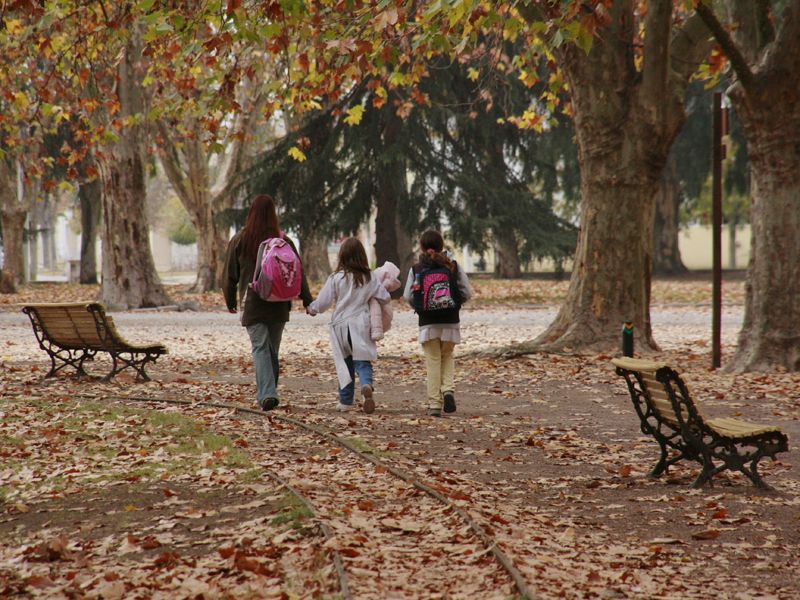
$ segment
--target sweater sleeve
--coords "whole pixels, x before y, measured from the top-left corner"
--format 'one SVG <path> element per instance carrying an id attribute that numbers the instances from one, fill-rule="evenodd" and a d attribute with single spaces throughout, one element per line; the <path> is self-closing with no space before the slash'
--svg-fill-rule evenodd
<path id="1" fill-rule="evenodd" d="M 233 237 L 228 244 L 225 266 L 222 280 L 223 288 L 222 290 L 226 305 L 229 310 L 236 310 L 237 306 L 237 289 L 240 276 L 240 268 L 238 258 L 238 249 L 237 238 Z"/>
<path id="2" fill-rule="evenodd" d="M 467 275 L 459 265 L 458 270 L 458 284 L 459 290 L 461 294 L 463 302 L 465 302 L 470 299 L 473 295 L 473 291 L 470 284 Z"/>
<path id="3" fill-rule="evenodd" d="M 404 289 L 403 296 L 405 298 L 409 305 L 413 307 L 413 302 L 412 293 L 411 289 L 413 284 L 414 279 L 414 275 L 413 268 L 411 268 L 406 279 L 406 284 Z"/>
<path id="4" fill-rule="evenodd" d="M 315 300 L 308 305 L 309 312 L 314 315 L 324 312 L 331 307 L 335 299 L 335 285 L 334 280 L 335 274 L 331 274 L 326 281 L 316 300 Z"/>

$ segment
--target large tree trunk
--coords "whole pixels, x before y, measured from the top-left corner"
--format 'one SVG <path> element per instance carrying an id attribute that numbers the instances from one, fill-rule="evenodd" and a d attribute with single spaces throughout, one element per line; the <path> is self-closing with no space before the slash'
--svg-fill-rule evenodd
<path id="1" fill-rule="evenodd" d="M 27 212 L 23 207 L 5 207 L 0 212 L 3 223 L 4 269 L 15 286 L 25 282 L 24 231 Z"/>
<path id="2" fill-rule="evenodd" d="M 732 371 L 748 371 L 784 368 L 794 372 L 800 370 L 800 84 L 800 1 L 787 2 L 780 13 L 771 13 L 769 2 L 757 3 L 730 0 L 725 4 L 732 10 L 732 21 L 736 22 L 732 38 L 725 27 L 720 24 L 710 7 L 700 4 L 697 8 L 727 55 L 737 80 L 728 92 L 745 133 L 751 170 L 751 221 L 752 233 L 751 254 L 747 277 L 744 322 L 740 332 L 736 354 L 726 368 Z"/>
<path id="3" fill-rule="evenodd" d="M 654 195 L 672 143 L 684 118 L 683 93 L 703 46 L 698 35 L 672 37 L 672 1 L 662 0 L 648 2 L 640 70 L 632 53 L 636 31 L 632 3 L 619 0 L 612 4 L 610 26 L 602 30 L 588 54 L 571 44 L 557 49 L 557 57 L 569 83 L 581 171 L 581 226 L 567 298 L 555 320 L 525 351 L 540 349 L 555 351 L 593 349 L 612 352 L 619 349 L 621 326 L 626 320 L 635 323 L 638 349 L 656 349 L 650 318 L 650 295 L 653 239 Z M 686 28 L 705 30 L 696 19 L 684 23 Z"/>
<path id="4" fill-rule="evenodd" d="M 81 184 L 78 192 L 80 204 L 81 222 L 80 278 L 80 284 L 96 284 L 98 280 L 96 253 L 96 244 L 101 212 L 102 188 L 99 180 L 95 179 Z"/>
<path id="5" fill-rule="evenodd" d="M 190 213 L 197 235 L 197 244 L 198 264 L 196 281 L 191 291 L 196 292 L 206 292 L 219 290 L 221 286 L 221 279 L 224 265 L 227 240 L 222 228 L 214 221 L 215 203 L 208 201 L 202 203 L 198 202 Z"/>
<path id="6" fill-rule="evenodd" d="M 12 277 L 9 273 L 4 270 L 0 269 L 0 294 L 12 294 L 17 293 L 17 288 Z"/>
<path id="7" fill-rule="evenodd" d="M 27 206 L 22 199 L 24 195 L 24 188 L 17 161 L 7 158 L 0 158 L 0 218 L 3 224 L 4 272 L 14 288 L 25 281 L 24 234 L 25 223 L 27 216 Z"/>
<path id="8" fill-rule="evenodd" d="M 399 261 L 397 265 L 400 270 L 400 278 L 402 285 L 393 295 L 399 297 L 404 289 L 406 276 L 417 259 L 415 242 L 399 218 L 398 218 L 396 236 Z"/>
<path id="9" fill-rule="evenodd" d="M 305 235 L 300 237 L 300 249 L 303 268 L 307 278 L 311 281 L 318 282 L 324 281 L 331 274 L 331 265 L 328 257 L 327 244 L 326 240 L 322 237 L 313 235 Z"/>
<path id="10" fill-rule="evenodd" d="M 495 235 L 495 275 L 501 278 L 521 278 L 521 268 L 517 240 L 512 230 L 505 234 Z"/>
<path id="11" fill-rule="evenodd" d="M 149 243 L 149 231 L 145 211 L 146 186 L 144 164 L 142 154 L 145 138 L 143 125 L 132 124 L 121 132 L 118 140 L 98 162 L 103 188 L 102 194 L 103 216 L 103 275 L 100 293 L 102 301 L 110 306 L 123 306 L 131 308 L 150 307 L 168 304 L 169 299 L 157 275 Z M 142 109 L 141 89 L 139 84 L 142 73 L 136 62 L 141 56 L 134 43 L 127 48 L 119 66 L 118 94 L 123 118 L 138 114 Z"/>
<path id="12" fill-rule="evenodd" d="M 686 273 L 688 270 L 682 262 L 679 246 L 679 228 L 680 218 L 679 211 L 682 200 L 682 193 L 677 179 L 675 161 L 670 158 L 660 180 L 655 199 L 654 246 L 654 274 L 671 275 Z"/>
<path id="13" fill-rule="evenodd" d="M 730 370 L 745 371 L 785 368 L 792 371 L 800 371 L 800 94 L 797 83 L 798 71 L 762 81 L 757 97 L 745 97 L 740 90 L 732 93 L 735 108 L 742 121 L 747 138 L 751 169 L 751 255 L 747 277 L 744 321 L 739 336 L 737 352 L 729 366 Z M 800 53 L 800 43 L 794 51 Z"/>
<path id="14" fill-rule="evenodd" d="M 400 247 L 402 240 L 402 225 L 399 218 L 399 207 L 407 199 L 406 167 L 402 159 L 397 158 L 386 162 L 377 174 L 377 186 L 375 236 L 375 250 L 377 267 L 389 260 L 402 269 L 407 249 Z M 396 115 L 393 103 L 389 102 L 382 108 L 382 117 L 381 142 L 384 153 L 388 154 L 392 145 L 396 143 L 402 127 L 402 120 Z"/>

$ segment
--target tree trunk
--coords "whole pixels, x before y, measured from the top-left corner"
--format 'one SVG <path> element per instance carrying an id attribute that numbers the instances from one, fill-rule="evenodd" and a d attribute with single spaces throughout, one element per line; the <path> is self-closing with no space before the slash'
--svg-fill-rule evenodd
<path id="1" fill-rule="evenodd" d="M 194 205 L 190 215 L 197 234 L 197 256 L 198 264 L 196 281 L 192 288 L 193 292 L 206 292 L 219 290 L 221 286 L 221 280 L 224 264 L 227 245 L 227 240 L 221 229 L 214 221 L 214 205 L 210 200 Z"/>
<path id="2" fill-rule="evenodd" d="M 10 285 L 14 288 L 25 281 L 24 228 L 27 217 L 27 205 L 23 202 L 24 192 L 24 187 L 18 162 L 11 157 L 0 157 L 0 218 L 3 228 L 4 273 L 10 281 Z"/>
<path id="3" fill-rule="evenodd" d="M 331 274 L 331 266 L 329 261 L 326 241 L 323 237 L 311 235 L 301 237 L 300 242 L 301 259 L 306 276 L 310 281 L 317 282 L 322 282 Z"/>
<path id="4" fill-rule="evenodd" d="M 581 207 L 580 230 L 567 297 L 554 322 L 538 338 L 510 353 L 541 350 L 584 350 L 619 351 L 621 326 L 627 320 L 636 325 L 637 349 L 656 349 L 650 318 L 650 292 L 653 258 L 654 195 L 673 141 L 684 118 L 683 96 L 690 77 L 709 49 L 708 32 L 698 16 L 682 21 L 680 36 L 673 28 L 673 3 L 669 0 L 650 0 L 643 23 L 644 35 L 638 39 L 640 22 L 634 17 L 635 3 L 617 0 L 609 6 L 610 24 L 599 29 L 588 54 L 570 43 L 556 48 L 556 58 L 568 81 L 578 147 L 581 173 Z M 635 55 L 633 48 L 641 42 L 641 47 Z"/>
<path id="5" fill-rule="evenodd" d="M 377 174 L 376 220 L 375 227 L 375 250 L 377 267 L 389 260 L 399 267 L 403 264 L 406 252 L 405 247 L 401 254 L 400 245 L 402 228 L 399 217 L 399 207 L 407 196 L 406 167 L 402 160 L 397 158 L 386 162 Z M 396 143 L 402 126 L 402 120 L 396 115 L 393 103 L 389 102 L 382 110 L 383 126 L 381 132 L 382 152 L 388 154 L 392 145 Z"/>
<path id="6" fill-rule="evenodd" d="M 696 8 L 714 34 L 730 61 L 737 82 L 727 91 L 744 129 L 750 165 L 752 244 L 747 276 L 744 320 L 734 358 L 725 368 L 730 371 L 763 371 L 777 369 L 800 371 L 800 87 L 797 82 L 800 74 L 800 2 L 787 2 L 780 13 L 770 11 L 772 3 L 729 0 L 726 4 L 736 25 L 732 32 L 720 23 L 711 6 L 700 3 Z"/>
<path id="7" fill-rule="evenodd" d="M 653 337 L 649 310 L 652 260 L 653 190 L 657 180 L 657 173 L 645 174 L 645 165 L 640 165 L 641 170 L 632 172 L 626 169 L 633 177 L 626 182 L 618 178 L 619 153 L 609 151 L 605 161 L 597 157 L 583 168 L 581 181 L 582 195 L 581 228 L 567 298 L 555 320 L 533 343 L 545 349 L 556 350 L 591 348 L 607 351 L 618 349 L 623 322 L 632 321 L 636 327 L 637 347 L 658 349 Z"/>
<path id="8" fill-rule="evenodd" d="M 728 238 L 729 242 L 728 257 L 729 255 L 728 264 L 728 269 L 736 269 L 737 265 L 737 260 L 736 256 L 737 252 L 737 232 L 738 220 L 731 220 L 728 224 Z"/>
<path id="9" fill-rule="evenodd" d="M 0 269 L 0 294 L 12 294 L 17 293 L 17 288 L 12 277 L 9 273 L 4 270 Z"/>
<path id="10" fill-rule="evenodd" d="M 677 180 L 675 160 L 670 159 L 660 180 L 655 199 L 654 248 L 654 273 L 662 275 L 673 275 L 685 273 L 689 271 L 682 262 L 679 246 L 679 230 L 680 216 L 679 211 L 682 200 L 682 193 Z"/>
<path id="11" fill-rule="evenodd" d="M 96 179 L 80 184 L 79 193 L 81 220 L 80 280 L 80 284 L 96 284 L 98 280 L 96 253 L 96 244 L 101 212 L 102 190 L 100 181 Z"/>
<path id="12" fill-rule="evenodd" d="M 29 281 L 36 281 L 38 277 L 39 244 L 38 243 L 39 233 L 37 223 L 33 220 L 29 214 L 26 240 L 28 251 L 28 277 Z"/>
<path id="13" fill-rule="evenodd" d="M 397 291 L 393 293 L 393 297 L 397 297 L 401 296 L 404 289 L 406 276 L 417 258 L 415 241 L 403 225 L 398 218 L 396 234 L 399 260 L 397 265 L 400 270 L 399 278 L 402 285 Z"/>
<path id="14" fill-rule="evenodd" d="M 4 269 L 15 286 L 24 283 L 25 279 L 24 252 L 24 227 L 28 212 L 23 208 L 6 206 L 0 213 L 3 223 L 4 261 Z"/>
<path id="15" fill-rule="evenodd" d="M 146 185 L 142 152 L 145 137 L 142 125 L 134 122 L 121 132 L 118 140 L 98 162 L 102 182 L 103 236 L 103 274 L 101 286 L 101 300 L 109 306 L 123 306 L 131 308 L 150 307 L 168 304 L 169 299 L 157 275 L 149 243 L 149 231 L 145 211 Z M 118 94 L 121 108 L 120 115 L 123 119 L 142 112 L 141 88 L 139 84 L 142 71 L 135 63 L 140 57 L 140 53 L 133 42 L 127 49 L 119 65 Z"/>
<path id="16" fill-rule="evenodd" d="M 521 269 L 519 257 L 517 240 L 513 232 L 509 232 L 505 235 L 495 235 L 495 266 L 494 271 L 496 276 L 502 278 L 521 278 Z"/>
<path id="17" fill-rule="evenodd" d="M 795 72 L 793 76 L 777 75 L 769 82 L 764 82 L 758 93 L 745 98 L 740 90 L 731 94 L 735 108 L 744 126 L 751 168 L 751 255 L 747 277 L 744 322 L 739 335 L 737 352 L 728 368 L 734 371 L 757 371 L 785 368 L 791 371 L 800 371 L 800 150 L 800 96 Z"/>

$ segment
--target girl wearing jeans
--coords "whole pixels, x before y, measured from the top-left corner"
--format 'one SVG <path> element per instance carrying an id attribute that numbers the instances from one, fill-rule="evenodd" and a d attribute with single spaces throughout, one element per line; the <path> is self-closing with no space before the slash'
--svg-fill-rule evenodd
<path id="1" fill-rule="evenodd" d="M 231 239 L 228 246 L 223 281 L 223 293 L 228 310 L 232 313 L 237 313 L 237 291 L 241 310 L 241 324 L 246 328 L 250 341 L 255 370 L 257 390 L 256 397 L 257 404 L 265 411 L 274 409 L 279 403 L 277 389 L 279 366 L 278 358 L 283 331 L 291 310 L 291 301 L 268 302 L 263 300 L 247 286 L 253 279 L 259 244 L 267 238 L 282 237 L 273 199 L 268 195 L 257 195 L 252 201 L 244 228 Z M 303 272 L 300 297 L 304 306 L 308 306 L 312 300 L 305 274 Z M 296 249 L 289 238 L 284 238 L 296 253 Z"/>
<path id="2" fill-rule="evenodd" d="M 389 293 L 370 270 L 365 250 L 361 242 L 356 238 L 351 237 L 346 239 L 341 245 L 338 257 L 338 265 L 334 273 L 330 275 L 315 301 L 307 307 L 307 312 L 312 316 L 325 311 L 335 304 L 331 319 L 331 344 L 339 385 L 339 400 L 336 410 L 345 411 L 354 409 L 354 379 L 357 373 L 359 379 L 364 413 L 374 412 L 372 361 L 377 360 L 377 347 L 370 334 L 370 320 L 369 301 L 374 298 L 383 305 L 391 300 Z"/>
<path id="3" fill-rule="evenodd" d="M 419 341 L 424 350 L 427 372 L 427 394 L 428 412 L 430 416 L 440 417 L 442 412 L 452 413 L 456 411 L 454 377 L 454 346 L 460 342 L 460 320 L 459 316 L 460 304 L 458 303 L 452 308 L 435 311 L 418 311 L 419 319 Z M 458 288 L 456 296 L 459 302 L 463 303 L 471 297 L 472 293 L 467 276 L 444 251 L 444 242 L 440 232 L 429 230 L 422 234 L 420 241 L 421 254 L 418 261 L 409 271 L 403 296 L 414 308 L 414 280 L 427 269 L 443 268 L 449 271 Z"/>

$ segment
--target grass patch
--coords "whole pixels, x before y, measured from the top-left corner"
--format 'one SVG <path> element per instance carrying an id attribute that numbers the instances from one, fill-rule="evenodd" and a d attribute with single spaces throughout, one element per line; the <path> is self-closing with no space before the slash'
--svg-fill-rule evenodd
<path id="1" fill-rule="evenodd" d="M 313 514 L 294 494 L 286 493 L 277 504 L 281 512 L 271 520 L 271 524 L 275 526 L 285 525 L 287 524 L 294 529 L 301 529 L 305 527 L 304 521 L 314 516 Z"/>
<path id="2" fill-rule="evenodd" d="M 346 438 L 349 443 L 357 450 L 365 454 L 370 454 L 379 458 L 389 458 L 393 457 L 392 452 L 384 451 L 372 447 L 367 442 L 360 438 L 354 438 Z"/>
<path id="3" fill-rule="evenodd" d="M 2 434 L 0 434 L 0 446 L 13 446 L 20 447 L 24 446 L 25 442 L 20 438 L 15 437 Z"/>
<path id="4" fill-rule="evenodd" d="M 127 407 L 93 400 L 83 401 L 61 400 L 57 403 L 39 398 L 18 401 L 28 409 L 18 412 L 18 423 L 0 433 L 0 447 L 30 449 L 30 456 L 8 459 L 4 465 L 16 474 L 28 467 L 39 473 L 66 472 L 69 476 L 43 477 L 35 481 L 14 476 L 6 483 L 5 498 L 21 495 L 56 493 L 73 485 L 91 485 L 100 487 L 123 480 L 145 482 L 198 473 L 202 469 L 233 469 L 238 477 L 250 482 L 263 479 L 263 473 L 253 467 L 250 457 L 229 438 L 206 429 L 203 423 L 178 413 Z"/>

